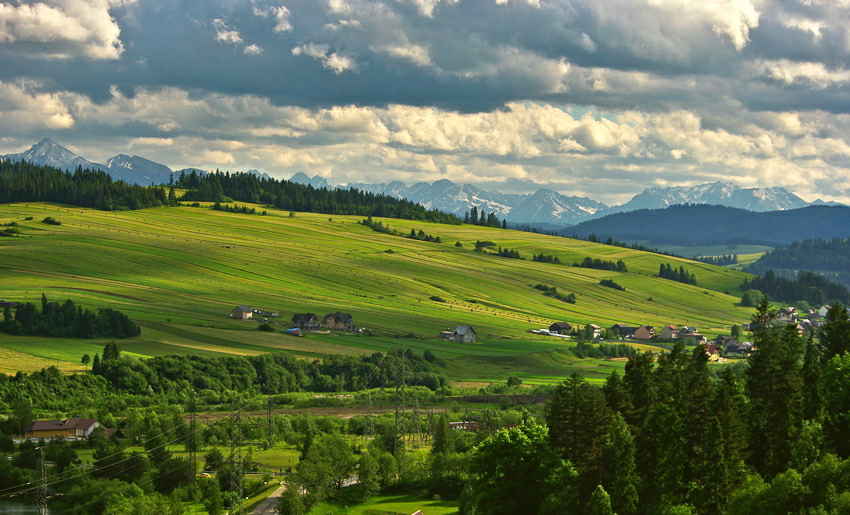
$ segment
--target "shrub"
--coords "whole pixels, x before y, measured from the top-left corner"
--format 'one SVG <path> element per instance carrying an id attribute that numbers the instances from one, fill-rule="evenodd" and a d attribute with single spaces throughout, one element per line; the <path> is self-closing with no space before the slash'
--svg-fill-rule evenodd
<path id="1" fill-rule="evenodd" d="M 42 222 L 46 224 L 53 225 L 61 225 L 61 221 L 57 220 L 50 216 L 43 218 Z"/>
<path id="2" fill-rule="evenodd" d="M 622 291 L 625 291 L 625 288 L 614 281 L 609 279 L 604 279 L 600 281 L 600 285 L 601 285 Z"/>

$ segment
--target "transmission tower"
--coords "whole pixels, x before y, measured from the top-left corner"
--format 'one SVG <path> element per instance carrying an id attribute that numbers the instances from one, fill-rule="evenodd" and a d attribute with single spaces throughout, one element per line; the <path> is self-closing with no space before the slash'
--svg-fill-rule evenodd
<path id="1" fill-rule="evenodd" d="M 375 429 L 373 411 L 373 405 L 371 391 L 368 391 L 368 397 L 369 407 L 368 411 L 365 431 L 366 443 L 374 439 L 375 435 Z"/>
<path id="2" fill-rule="evenodd" d="M 39 485 L 37 491 L 37 511 L 38 515 L 48 515 L 48 510 L 47 504 L 48 498 L 48 493 L 46 472 L 43 448 L 39 448 L 40 455 L 39 460 Z"/>
<path id="3" fill-rule="evenodd" d="M 188 408 L 190 413 L 189 429 L 189 433 L 186 444 L 188 453 L 188 457 L 191 468 L 191 481 L 194 483 L 197 470 L 197 438 L 196 413 L 197 409 L 194 389 L 191 389 Z"/>
<path id="4" fill-rule="evenodd" d="M 418 449 L 423 438 L 423 434 L 421 424 L 419 406 L 418 393 L 414 397 L 415 404 L 413 412 L 413 420 L 412 435 L 413 440 L 416 448 Z"/>
<path id="5" fill-rule="evenodd" d="M 233 402 L 231 417 L 231 444 L 230 461 L 231 467 L 230 490 L 230 515 L 243 515 L 244 511 L 243 492 L 243 468 L 242 445 L 242 423 L 243 411 L 242 400 L 237 396 Z"/>
<path id="6" fill-rule="evenodd" d="M 275 441 L 275 432 L 276 428 L 273 413 L 273 397 L 271 391 L 270 391 L 267 398 L 267 447 L 270 448 L 274 445 Z"/>
<path id="7" fill-rule="evenodd" d="M 400 438 L 402 446 L 405 433 L 403 425 L 405 412 L 405 389 L 406 383 L 404 362 L 406 357 L 403 345 L 400 352 L 396 349 L 396 354 L 397 360 L 395 370 L 395 384 L 396 388 L 395 411 L 395 437 L 393 447 L 394 456 L 398 454 Z"/>

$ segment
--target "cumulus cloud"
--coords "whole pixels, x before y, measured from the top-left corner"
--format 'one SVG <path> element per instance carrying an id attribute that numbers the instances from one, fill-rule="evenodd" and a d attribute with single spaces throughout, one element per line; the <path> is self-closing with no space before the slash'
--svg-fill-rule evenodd
<path id="1" fill-rule="evenodd" d="M 120 38 L 120 28 L 109 11 L 112 6 L 123 4 L 121 2 L 106 0 L 55 0 L 31 4 L 0 3 L 0 48 L 10 48 L 15 52 L 21 52 L 32 55 L 60 58 L 83 57 L 91 59 L 118 59 L 124 51 L 124 46 Z"/>
<path id="2" fill-rule="evenodd" d="M 263 53 L 264 49 L 256 44 L 252 44 L 247 46 L 243 49 L 243 53 L 247 54 L 248 55 L 260 55 Z"/>
<path id="3" fill-rule="evenodd" d="M 274 28 L 274 32 L 288 32 L 293 30 L 293 26 L 289 20 L 291 13 L 287 7 L 283 6 L 269 6 L 271 7 L 261 8 L 254 7 L 253 12 L 256 15 L 265 18 L 271 17 L 276 20 L 276 24 Z"/>
<path id="4" fill-rule="evenodd" d="M 242 42 L 242 38 L 239 32 L 235 30 L 231 30 L 225 22 L 221 19 L 214 19 L 212 23 L 216 33 L 215 38 L 218 42 L 227 43 L 238 44 Z"/>
<path id="5" fill-rule="evenodd" d="M 356 62 L 351 58 L 343 56 L 335 52 L 331 52 L 328 45 L 322 44 L 308 43 L 308 44 L 296 47 L 292 49 L 292 55 L 296 56 L 305 55 L 316 59 L 322 62 L 323 67 L 332 71 L 338 75 L 346 71 L 352 71 L 356 70 Z"/>

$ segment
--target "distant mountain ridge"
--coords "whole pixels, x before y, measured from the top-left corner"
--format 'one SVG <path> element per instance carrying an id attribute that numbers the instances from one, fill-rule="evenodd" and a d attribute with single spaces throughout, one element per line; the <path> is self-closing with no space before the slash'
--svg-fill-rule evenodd
<path id="1" fill-rule="evenodd" d="M 610 237 L 617 241 L 644 242 L 650 246 L 669 245 L 759 244 L 775 247 L 810 238 L 820 238 L 829 239 L 850 234 L 850 206 L 826 206 L 822 205 L 777 211 L 758 212 L 723 206 L 696 204 L 670 206 L 663 209 L 645 209 L 608 215 L 602 218 L 587 221 L 562 231 L 560 235 L 585 237 L 594 234 L 603 241 Z"/>
<path id="2" fill-rule="evenodd" d="M 0 155 L 0 159 L 4 159 L 13 162 L 24 160 L 32 164 L 43 166 L 49 166 L 71 172 L 80 167 L 103 171 L 109 174 L 113 180 L 121 180 L 129 184 L 149 185 L 154 184 L 166 184 L 175 175 L 184 171 L 188 174 L 194 171 L 205 174 L 209 172 L 193 168 L 174 171 L 167 166 L 136 155 L 130 156 L 121 153 L 108 159 L 103 163 L 95 163 L 84 158 L 48 138 L 45 138 L 25 152 L 14 154 Z M 263 174 L 255 170 L 250 170 L 246 173 L 254 173 L 262 177 L 268 178 L 268 174 Z"/>
<path id="3" fill-rule="evenodd" d="M 458 184 L 446 179 L 438 180 L 432 183 L 419 182 L 409 186 L 399 181 L 375 184 L 357 183 L 333 186 L 324 178 L 317 175 L 311 177 L 299 171 L 288 180 L 318 188 L 352 187 L 365 191 L 409 200 L 430 209 L 436 209 L 462 216 L 474 206 L 480 211 L 492 212 L 513 224 L 537 224 L 541 227 L 570 226 L 609 215 L 644 209 L 657 209 L 675 205 L 688 204 L 718 205 L 756 212 L 780 211 L 820 205 L 842 205 L 832 202 L 825 202 L 819 199 L 810 203 L 781 187 L 745 188 L 731 182 L 718 182 L 692 186 L 658 187 L 648 188 L 624 204 L 612 207 L 591 198 L 565 195 L 550 189 L 542 189 L 530 194 L 504 193 L 480 189 L 470 184 Z M 209 173 L 196 168 L 174 171 L 169 167 L 135 155 L 118 154 L 102 164 L 92 162 L 49 139 L 45 138 L 25 152 L 0 157 L 12 161 L 25 160 L 34 164 L 51 166 L 71 172 L 79 166 L 104 171 L 114 179 L 133 184 L 147 185 L 168 183 L 175 173 Z M 246 171 L 265 178 L 269 176 L 256 170 Z"/>

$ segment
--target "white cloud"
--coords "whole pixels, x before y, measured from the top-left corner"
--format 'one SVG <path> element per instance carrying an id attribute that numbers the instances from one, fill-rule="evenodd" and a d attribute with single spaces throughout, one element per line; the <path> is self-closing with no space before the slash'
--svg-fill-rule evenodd
<path id="1" fill-rule="evenodd" d="M 357 68 L 356 62 L 351 58 L 339 54 L 335 52 L 330 52 L 330 46 L 323 44 L 308 43 L 308 44 L 293 48 L 291 52 L 294 56 L 304 55 L 312 57 L 322 62 L 324 68 L 331 70 L 338 75 L 346 71 L 355 71 Z"/>
<path id="2" fill-rule="evenodd" d="M 716 34 L 729 39 L 737 50 L 742 50 L 750 41 L 750 30 L 758 27 L 760 14 L 751 0 L 648 0 L 650 5 L 659 7 L 662 11 L 666 11 L 666 15 L 679 17 L 686 20 L 693 19 L 707 23 Z"/>
<path id="3" fill-rule="evenodd" d="M 75 124 L 75 120 L 69 109 L 63 96 L 59 94 L 42 92 L 40 84 L 33 82 L 22 82 L 12 83 L 0 82 L 0 119 L 3 126 L 7 128 L 15 128 L 19 130 L 30 129 L 41 130 L 46 129 L 59 130 L 72 128 Z M 70 97 L 74 95 L 65 94 Z"/>
<path id="4" fill-rule="evenodd" d="M 815 62 L 796 62 L 784 59 L 782 60 L 769 60 L 757 61 L 752 64 L 755 74 L 763 76 L 789 85 L 794 84 L 799 84 L 816 89 L 824 89 L 833 85 L 850 82 L 850 69 L 828 69 L 823 63 Z"/>
<path id="5" fill-rule="evenodd" d="M 207 162 L 211 164 L 222 165 L 235 163 L 235 159 L 231 153 L 222 151 L 214 150 L 208 150 L 203 152 L 202 158 Z"/>
<path id="6" fill-rule="evenodd" d="M 173 138 L 166 138 L 144 137 L 138 137 L 131 140 L 129 144 L 131 147 L 138 146 L 144 146 L 169 147 L 173 146 Z"/>
<path id="7" fill-rule="evenodd" d="M 215 37 L 217 41 L 225 43 L 238 44 L 242 42 L 242 38 L 239 32 L 235 30 L 231 30 L 222 19 L 214 19 L 212 23 L 216 33 Z"/>
<path id="8" fill-rule="evenodd" d="M 384 47 L 383 51 L 385 51 L 394 57 L 410 61 L 412 63 L 418 66 L 430 66 L 432 63 L 427 46 L 407 44 L 409 45 L 392 45 Z"/>
<path id="9" fill-rule="evenodd" d="M 287 7 L 280 5 L 282 6 L 271 6 L 263 9 L 254 7 L 253 12 L 256 15 L 264 18 L 271 17 L 275 18 L 276 24 L 274 28 L 274 32 L 290 32 L 294 28 L 290 21 L 291 12 Z"/>
<path id="10" fill-rule="evenodd" d="M 255 44 L 251 44 L 251 45 L 246 46 L 243 51 L 245 54 L 250 55 L 260 55 L 263 53 L 264 49 L 261 47 Z"/>
<path id="11" fill-rule="evenodd" d="M 123 2 L 104 0 L 53 0 L 30 4 L 0 3 L 0 44 L 15 49 L 15 43 L 22 44 L 21 50 L 25 55 L 61 58 L 83 57 L 93 59 L 119 59 L 125 49 L 120 37 L 120 28 L 109 12 L 110 8 Z"/>

